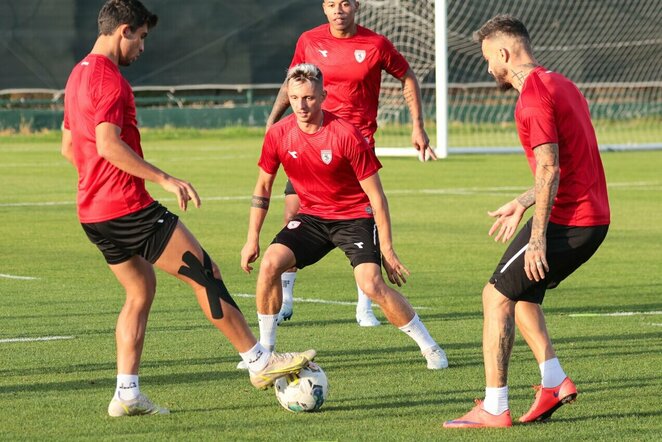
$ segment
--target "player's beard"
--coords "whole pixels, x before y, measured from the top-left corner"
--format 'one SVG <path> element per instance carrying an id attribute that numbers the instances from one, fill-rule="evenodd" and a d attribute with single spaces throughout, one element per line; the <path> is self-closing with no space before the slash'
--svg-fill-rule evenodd
<path id="1" fill-rule="evenodd" d="M 138 59 L 138 56 L 137 56 L 133 58 L 129 58 L 120 56 L 118 63 L 119 65 L 124 67 L 129 66 Z"/>
<path id="2" fill-rule="evenodd" d="M 494 78 L 497 84 L 498 89 L 502 91 L 507 91 L 513 88 L 512 84 L 506 80 L 509 71 L 505 68 L 501 69 L 495 69 L 493 75 Z"/>

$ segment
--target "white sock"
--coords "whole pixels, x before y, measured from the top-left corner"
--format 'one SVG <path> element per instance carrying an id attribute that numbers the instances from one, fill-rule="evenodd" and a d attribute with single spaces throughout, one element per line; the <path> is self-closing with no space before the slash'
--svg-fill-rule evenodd
<path id="1" fill-rule="evenodd" d="M 357 286 L 358 296 L 358 300 L 356 309 L 357 313 L 368 312 L 372 312 L 372 303 L 371 299 L 367 297 L 363 291 Z"/>
<path id="2" fill-rule="evenodd" d="M 282 299 L 284 304 L 293 304 L 293 290 L 297 274 L 297 272 L 286 272 L 281 275 L 282 291 Z"/>
<path id="3" fill-rule="evenodd" d="M 545 361 L 539 365 L 542 381 L 542 388 L 551 388 L 559 386 L 563 381 L 567 377 L 561 366 L 558 358 L 554 358 L 549 360 Z"/>
<path id="4" fill-rule="evenodd" d="M 271 351 L 266 348 L 258 341 L 250 350 L 244 353 L 240 353 L 241 358 L 247 365 L 249 370 L 253 372 L 258 372 L 262 370 L 266 365 L 268 361 L 271 354 Z"/>
<path id="5" fill-rule="evenodd" d="M 399 328 L 416 342 L 422 352 L 430 348 L 438 345 L 430 335 L 423 323 L 420 320 L 417 314 L 415 314 L 412 320 L 407 324 Z"/>
<path id="6" fill-rule="evenodd" d="M 503 387 L 486 387 L 485 392 L 485 399 L 483 403 L 483 409 L 487 412 L 493 415 L 499 415 L 509 409 L 508 400 L 508 385 Z"/>
<path id="7" fill-rule="evenodd" d="M 278 314 L 273 315 L 259 314 L 258 312 L 258 319 L 260 335 L 260 342 L 265 348 L 270 349 L 275 349 L 277 321 Z"/>
<path id="8" fill-rule="evenodd" d="M 115 395 L 118 398 L 126 401 L 134 399 L 140 394 L 138 375 L 128 374 L 117 374 L 117 383 Z"/>

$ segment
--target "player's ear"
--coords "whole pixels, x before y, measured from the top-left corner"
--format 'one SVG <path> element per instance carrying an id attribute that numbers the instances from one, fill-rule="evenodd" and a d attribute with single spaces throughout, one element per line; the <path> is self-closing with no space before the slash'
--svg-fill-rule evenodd
<path id="1" fill-rule="evenodd" d="M 500 48 L 499 51 L 499 55 L 501 59 L 504 63 L 507 63 L 509 60 L 511 56 L 510 51 L 506 48 Z"/>
<path id="2" fill-rule="evenodd" d="M 118 27 L 120 34 L 123 38 L 131 38 L 132 31 L 129 25 L 127 24 L 123 24 Z"/>

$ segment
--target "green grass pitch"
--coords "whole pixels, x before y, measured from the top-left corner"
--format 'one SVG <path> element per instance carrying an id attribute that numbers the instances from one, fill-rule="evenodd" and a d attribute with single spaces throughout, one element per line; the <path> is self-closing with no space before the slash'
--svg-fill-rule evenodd
<path id="1" fill-rule="evenodd" d="M 0 137 L 0 171 L 3 182 L 0 215 L 0 440 L 403 440 L 659 440 L 662 430 L 662 253 L 662 152 L 605 153 L 603 159 L 608 179 L 613 218 L 610 234 L 596 256 L 548 296 L 543 306 L 560 361 L 581 392 L 575 404 L 562 407 L 548 424 L 517 425 L 507 430 L 443 430 L 442 422 L 465 413 L 484 392 L 481 344 L 481 289 L 505 248 L 486 236 L 491 221 L 486 214 L 530 186 L 533 180 L 523 155 L 457 156 L 424 165 L 412 158 L 385 158 L 381 174 L 391 208 L 396 252 L 413 273 L 403 291 L 448 354 L 450 369 L 430 372 L 411 340 L 390 325 L 364 330 L 355 324 L 353 302 L 356 296 L 350 267 L 341 253 L 333 252 L 321 262 L 299 273 L 294 297 L 328 302 L 295 302 L 294 318 L 278 330 L 278 348 L 288 351 L 312 347 L 318 349 L 318 362 L 329 376 L 330 394 L 320 413 L 293 415 L 280 408 L 272 391 L 254 391 L 245 372 L 234 370 L 239 359 L 224 338 L 204 319 L 190 291 L 175 279 L 159 273 L 158 291 L 149 324 L 141 372 L 141 389 L 157 402 L 172 409 L 170 416 L 112 419 L 105 414 L 115 383 L 114 324 L 124 296 L 96 248 L 88 242 L 77 221 L 74 204 L 76 180 L 74 169 L 59 155 L 58 134 Z M 203 207 L 179 215 L 221 267 L 227 285 L 237 298 L 253 329 L 257 331 L 254 301 L 256 275 L 244 275 L 239 266 L 239 252 L 244 242 L 261 138 L 258 131 L 228 131 L 201 133 L 190 131 L 146 132 L 143 141 L 147 159 L 176 176 L 192 181 L 202 197 Z M 510 406 L 514 419 L 526 411 L 534 397 L 530 386 L 539 382 L 538 368 L 528 348 L 518 334 L 510 366 Z M 282 221 L 282 172 L 260 244 L 264 251 Z M 153 185 L 148 186 L 155 197 L 176 211 L 172 197 Z M 73 337 L 63 340 L 20 342 L 10 340 L 54 336 Z M 635 315 L 605 316 L 621 312 L 639 312 Z"/>

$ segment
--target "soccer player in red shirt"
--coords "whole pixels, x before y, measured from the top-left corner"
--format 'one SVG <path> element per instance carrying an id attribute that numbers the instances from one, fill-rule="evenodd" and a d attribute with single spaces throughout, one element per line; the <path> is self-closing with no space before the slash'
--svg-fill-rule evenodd
<path id="1" fill-rule="evenodd" d="M 519 418 L 520 422 L 545 421 L 563 404 L 573 401 L 577 395 L 577 388 L 561 367 L 550 340 L 541 306 L 546 290 L 554 288 L 592 256 L 606 237 L 610 220 L 610 213 L 605 176 L 586 99 L 572 82 L 563 76 L 538 65 L 533 55 L 528 31 L 521 21 L 509 15 L 499 15 L 487 21 L 475 35 L 491 74 L 501 89 L 515 88 L 520 93 L 515 112 L 517 131 L 534 176 L 535 186 L 489 214 L 496 219 L 489 231 L 490 236 L 496 233 L 495 240 L 505 242 L 513 236 L 526 210 L 535 204 L 533 216 L 514 238 L 483 291 L 484 330 L 483 342 L 486 382 L 485 400 L 480 402 L 465 416 L 443 423 L 446 428 L 508 427 L 512 425 L 508 402 L 508 365 L 512 350 L 516 325 L 532 351 L 540 369 L 542 380 L 536 391 L 535 400 L 529 411 Z"/>
<path id="2" fill-rule="evenodd" d="M 293 113 L 270 128 L 266 134 L 259 162 L 259 173 L 252 199 L 247 240 L 241 252 L 241 267 L 248 273 L 260 253 L 259 236 L 269 205 L 273 182 L 281 164 L 300 195 L 301 209 L 276 236 L 262 258 L 256 289 L 256 300 L 260 330 L 260 341 L 266 348 L 274 348 L 278 315 L 282 303 L 281 274 L 291 267 L 303 268 L 318 261 L 338 246 L 350 260 L 357 284 L 370 298 L 379 304 L 390 322 L 416 341 L 431 370 L 445 368 L 448 364 L 445 353 L 432 338 L 414 310 L 402 294 L 386 284 L 381 273 L 382 262 L 391 283 L 401 286 L 409 273 L 393 249 L 389 209 L 378 174 L 381 165 L 373 150 L 354 126 L 322 108 L 325 97 L 322 74 L 313 64 L 301 64 L 290 68 L 287 75 L 288 93 Z"/>
<path id="3" fill-rule="evenodd" d="M 266 388 L 277 378 L 299 370 L 315 356 L 314 349 L 301 353 L 276 354 L 265 348 L 255 339 L 242 314 L 225 287 L 218 267 L 209 257 L 195 238 L 177 217 L 152 198 L 145 189 L 145 180 L 155 182 L 177 197 L 179 208 L 185 211 L 190 200 L 198 208 L 201 200 L 190 183 L 171 176 L 144 160 L 136 120 L 136 111 L 132 89 L 120 72 L 118 66 L 127 66 L 136 61 L 144 49 L 144 40 L 157 22 L 157 16 L 148 11 L 138 0 L 108 0 L 102 7 L 98 17 L 99 35 L 90 54 L 75 66 L 68 80 L 65 91 L 65 110 L 62 140 L 62 153 L 79 171 L 77 204 L 79 220 L 90 241 L 97 245 L 115 276 L 126 291 L 126 297 L 116 325 L 117 365 L 117 388 L 108 408 L 109 415 L 115 417 L 131 415 L 164 414 L 169 411 L 152 403 L 139 389 L 138 373 L 149 311 L 155 296 L 156 286 L 154 266 L 190 284 L 205 315 L 227 338 L 247 363 L 253 385 L 258 388 Z"/>
<path id="4" fill-rule="evenodd" d="M 404 95 L 413 121 L 412 143 L 423 158 L 437 159 L 429 144 L 429 139 L 424 127 L 419 84 L 414 73 L 406 60 L 387 38 L 355 23 L 355 16 L 359 8 L 359 2 L 355 0 L 323 0 L 322 4 L 328 23 L 303 33 L 297 43 L 290 67 L 303 62 L 317 65 L 324 74 L 327 97 L 323 106 L 324 110 L 332 112 L 357 127 L 371 147 L 375 146 L 374 134 L 377 129 L 377 116 L 382 70 L 402 82 Z M 357 322 L 362 326 L 377 326 L 379 322 L 372 312 L 370 300 L 358 288 Z M 280 320 L 290 319 L 292 313 L 292 292 L 297 273 L 287 272 L 283 276 L 284 302 Z M 267 129 L 280 118 L 289 106 L 287 85 L 283 84 L 267 122 Z M 296 190 L 289 181 L 285 191 L 285 223 L 298 212 L 299 206 Z"/>

